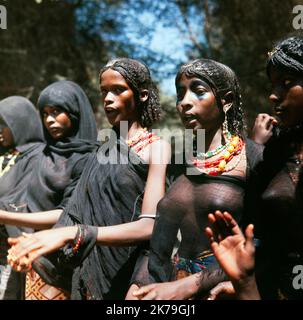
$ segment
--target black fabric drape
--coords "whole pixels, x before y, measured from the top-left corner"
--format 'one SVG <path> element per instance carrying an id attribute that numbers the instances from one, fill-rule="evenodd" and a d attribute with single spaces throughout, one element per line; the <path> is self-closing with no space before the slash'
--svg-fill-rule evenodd
<path id="1" fill-rule="evenodd" d="M 16 208 L 12 205 L 16 202 L 23 207 L 25 199 L 25 192 L 29 183 L 33 170 L 41 153 L 45 146 L 41 121 L 38 113 L 32 103 L 26 98 L 17 96 L 13 96 L 0 101 L 0 116 L 4 121 L 11 131 L 14 139 L 15 147 L 20 153 L 14 166 L 0 178 L 0 206 L 5 209 L 12 210 Z"/>
<path id="2" fill-rule="evenodd" d="M 90 103 L 84 91 L 76 84 L 70 81 L 60 81 L 52 84 L 43 90 L 40 95 L 38 101 L 38 107 L 42 118 L 43 108 L 46 106 L 51 106 L 58 107 L 66 112 L 73 121 L 74 131 L 73 136 L 67 138 L 59 141 L 54 141 L 44 127 L 44 132 L 47 143 L 41 155 L 41 159 L 35 168 L 28 190 L 27 197 L 27 204 L 29 212 L 49 210 L 57 207 L 61 208 L 65 206 L 83 170 L 88 153 L 92 152 L 97 146 L 97 130 L 93 111 Z"/>
<path id="3" fill-rule="evenodd" d="M 4 125 L 8 126 L 13 136 L 15 148 L 19 153 L 13 166 L 0 179 L 0 208 L 12 211 L 17 209 L 13 203 L 18 203 L 22 208 L 25 203 L 26 190 L 30 181 L 33 170 L 45 146 L 41 121 L 38 113 L 32 103 L 26 98 L 17 96 L 13 96 L 5 99 L 0 102 L 0 117 L 3 121 Z M 12 226 L 0 226 L 2 249 L 0 256 L 1 295 L 3 299 L 20 299 L 22 296 L 22 286 L 19 285 L 23 280 L 23 275 L 12 271 L 7 265 L 6 252 L 8 248 L 7 239 L 7 230 L 11 236 L 17 236 L 19 233 L 19 229 Z M 6 269 L 6 275 L 1 272 Z"/>
<path id="4" fill-rule="evenodd" d="M 56 227 L 78 224 L 83 224 L 93 226 L 110 226 L 129 222 L 135 219 L 140 212 L 143 195 L 148 169 L 148 165 L 138 158 L 128 147 L 124 140 L 118 139 L 116 144 L 111 138 L 99 148 L 98 152 L 91 154 L 78 184 L 69 203 L 61 217 Z M 72 299 L 82 299 L 86 289 L 93 299 L 122 298 L 128 285 L 136 255 L 136 247 L 121 247 L 93 246 L 91 253 L 86 252 L 87 258 L 83 257 L 81 266 L 74 266 L 72 285 Z M 131 162 L 125 163 L 129 157 L 135 160 L 136 164 Z M 41 267 L 41 275 L 46 271 Z"/>

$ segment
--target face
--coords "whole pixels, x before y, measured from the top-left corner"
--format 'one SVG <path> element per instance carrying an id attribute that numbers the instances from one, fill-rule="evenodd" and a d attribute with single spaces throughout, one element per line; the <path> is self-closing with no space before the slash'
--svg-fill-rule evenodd
<path id="1" fill-rule="evenodd" d="M 273 105 L 276 114 L 279 118 L 282 126 L 286 127 L 290 127 L 294 126 L 303 122 L 303 78 L 299 78 L 296 76 L 279 71 L 275 69 L 271 69 L 270 74 L 270 78 L 272 85 L 272 90 L 269 98 Z"/>
<path id="2" fill-rule="evenodd" d="M 101 98 L 102 102 L 107 118 L 111 125 L 115 126 L 119 126 L 120 121 L 128 121 L 133 122 L 139 120 L 138 111 L 136 110 L 134 93 L 127 83 L 122 75 L 118 72 L 111 69 L 109 69 L 102 73 L 100 80 Z"/>
<path id="3" fill-rule="evenodd" d="M 201 79 L 194 77 L 188 78 L 183 74 L 177 85 L 177 109 L 185 128 L 193 129 L 195 133 L 198 129 L 205 129 L 206 131 L 219 129 L 223 121 L 223 116 L 217 105 L 215 97 L 209 85 Z"/>
<path id="4" fill-rule="evenodd" d="M 13 136 L 10 130 L 2 119 L 0 119 L 0 146 L 6 149 L 9 149 L 13 147 L 14 145 L 14 141 Z"/>
<path id="5" fill-rule="evenodd" d="M 51 136 L 54 140 L 60 140 L 65 138 L 71 136 L 72 132 L 72 124 L 71 120 L 66 112 L 61 109 L 57 107 L 47 106 L 46 105 L 43 109 L 43 123 L 45 127 Z"/>

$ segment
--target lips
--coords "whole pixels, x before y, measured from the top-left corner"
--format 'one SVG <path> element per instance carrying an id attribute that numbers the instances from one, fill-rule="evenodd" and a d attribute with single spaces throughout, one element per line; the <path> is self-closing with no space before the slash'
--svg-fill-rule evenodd
<path id="1" fill-rule="evenodd" d="M 109 107 L 105 107 L 104 109 L 107 116 L 108 117 L 116 116 L 119 112 L 117 109 Z"/>
<path id="2" fill-rule="evenodd" d="M 194 115 L 190 114 L 183 114 L 182 117 L 184 123 L 190 125 L 195 123 L 196 121 L 196 117 Z"/>
<path id="3" fill-rule="evenodd" d="M 278 106 L 276 107 L 275 108 L 275 112 L 278 116 L 285 112 L 286 108 L 282 106 Z"/>
<path id="4" fill-rule="evenodd" d="M 53 134 L 55 134 L 61 132 L 61 128 L 57 127 L 52 127 L 48 128 L 49 132 Z"/>

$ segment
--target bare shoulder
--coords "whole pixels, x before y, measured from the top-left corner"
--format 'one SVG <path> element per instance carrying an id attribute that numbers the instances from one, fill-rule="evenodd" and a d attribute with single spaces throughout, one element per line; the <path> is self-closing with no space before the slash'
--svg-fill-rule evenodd
<path id="1" fill-rule="evenodd" d="M 159 139 L 159 140 L 153 142 L 149 147 L 149 163 L 152 164 L 168 164 L 170 160 L 171 156 L 171 146 L 168 142 L 163 139 Z"/>

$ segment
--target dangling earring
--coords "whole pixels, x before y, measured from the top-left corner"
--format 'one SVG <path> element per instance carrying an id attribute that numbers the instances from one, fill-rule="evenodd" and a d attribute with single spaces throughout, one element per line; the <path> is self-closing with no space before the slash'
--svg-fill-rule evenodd
<path id="1" fill-rule="evenodd" d="M 228 123 L 228 119 L 227 114 L 231 107 L 232 107 L 232 103 L 228 103 L 230 104 L 225 104 L 223 107 L 224 117 L 224 121 L 222 125 L 223 134 L 227 135 L 229 132 Z"/>
<path id="2" fill-rule="evenodd" d="M 228 128 L 227 113 L 228 112 L 223 113 L 225 114 L 224 121 L 222 126 L 223 130 L 223 134 L 226 135 L 227 135 L 228 131 L 229 132 Z"/>

